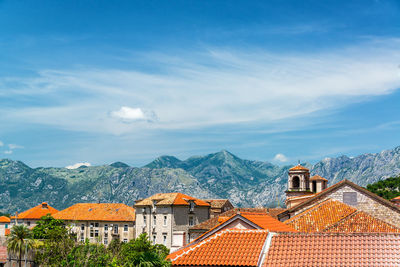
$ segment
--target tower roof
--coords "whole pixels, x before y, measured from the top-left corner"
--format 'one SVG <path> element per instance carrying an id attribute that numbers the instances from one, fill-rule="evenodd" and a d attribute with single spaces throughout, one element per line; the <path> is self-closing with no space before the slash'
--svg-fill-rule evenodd
<path id="1" fill-rule="evenodd" d="M 289 171 L 299 171 L 297 170 L 305 171 L 309 171 L 309 169 L 305 167 L 300 164 L 297 165 L 289 169 Z"/>
<path id="2" fill-rule="evenodd" d="M 322 177 L 318 175 L 316 175 L 312 177 L 311 176 L 310 181 L 316 181 L 320 180 L 325 181 L 329 181 L 327 179 Z"/>

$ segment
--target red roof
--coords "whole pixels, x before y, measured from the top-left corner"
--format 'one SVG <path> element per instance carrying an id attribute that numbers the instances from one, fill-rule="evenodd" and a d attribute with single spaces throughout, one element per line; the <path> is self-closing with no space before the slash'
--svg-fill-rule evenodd
<path id="1" fill-rule="evenodd" d="M 10 223 L 10 218 L 5 216 L 0 216 L 0 223 Z"/>
<path id="2" fill-rule="evenodd" d="M 138 201 L 135 205 L 136 206 L 151 206 L 155 201 L 155 205 L 159 205 L 161 206 L 166 205 L 170 206 L 171 205 L 177 205 L 182 206 L 180 205 L 188 206 L 190 201 L 192 201 L 198 206 L 209 206 L 211 205 L 203 200 L 199 199 L 180 193 L 159 193 L 147 198 Z"/>
<path id="3" fill-rule="evenodd" d="M 289 171 L 295 171 L 299 170 L 304 171 L 309 171 L 309 169 L 299 164 L 289 169 Z"/>
<path id="4" fill-rule="evenodd" d="M 390 200 L 392 201 L 396 201 L 394 202 L 400 201 L 400 196 L 398 196 L 392 199 Z"/>
<path id="5" fill-rule="evenodd" d="M 3 246 L 0 246 L 0 263 L 6 263 L 7 261 L 7 247 Z"/>
<path id="6" fill-rule="evenodd" d="M 60 219 L 70 221 L 131 221 L 135 221 L 135 213 L 134 208 L 120 203 L 79 203 L 72 206 L 57 213 L 53 217 L 56 219 Z"/>
<path id="7" fill-rule="evenodd" d="M 263 266 L 267 267 L 282 266 L 380 266 L 400 266 L 400 234 L 385 234 L 363 233 L 341 234 L 337 233 L 333 234 L 322 233 L 302 234 L 280 233 L 273 236 L 272 241 L 264 261 Z"/>
<path id="8" fill-rule="evenodd" d="M 322 177 L 318 175 L 315 175 L 311 177 L 310 180 L 311 181 L 316 181 L 320 180 L 325 181 L 329 181 L 327 179 Z"/>
<path id="9" fill-rule="evenodd" d="M 42 217 L 48 214 L 50 214 L 52 215 L 58 212 L 59 211 L 50 206 L 45 202 L 43 202 L 43 203 L 28 210 L 21 213 L 17 214 L 17 219 L 35 219 L 39 220 Z"/>
<path id="10" fill-rule="evenodd" d="M 228 229 L 215 234 L 201 242 L 177 251 L 169 255 L 167 258 L 171 260 L 172 265 L 197 266 L 256 266 L 259 260 L 259 257 L 268 234 L 268 231 L 264 230 L 250 230 Z"/>
<path id="11" fill-rule="evenodd" d="M 266 214 L 262 214 L 248 213 L 242 212 L 240 215 L 257 225 L 261 228 L 267 230 L 275 232 L 287 231 L 288 232 L 298 232 L 295 229 Z"/>

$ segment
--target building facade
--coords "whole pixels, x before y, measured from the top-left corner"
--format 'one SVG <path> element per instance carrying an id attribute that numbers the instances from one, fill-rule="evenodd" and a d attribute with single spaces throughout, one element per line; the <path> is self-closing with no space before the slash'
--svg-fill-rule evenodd
<path id="1" fill-rule="evenodd" d="M 234 207 L 231 202 L 227 199 L 205 199 L 204 201 L 210 204 L 210 218 L 213 218 L 218 216 L 222 213 L 227 211 L 233 209 Z"/>
<path id="2" fill-rule="evenodd" d="M 189 227 L 209 219 L 210 208 L 210 204 L 202 200 L 198 199 L 179 193 L 161 193 L 142 200 L 138 200 L 135 205 L 136 211 L 136 235 L 138 236 L 143 233 L 147 233 L 154 244 L 162 244 L 173 251 L 185 245 L 190 240 L 189 233 Z"/>
<path id="3" fill-rule="evenodd" d="M 52 217 L 66 221 L 70 226 L 72 232 L 76 234 L 77 240 L 83 242 L 87 239 L 92 243 L 102 243 L 107 246 L 114 238 L 124 242 L 128 242 L 135 237 L 135 212 L 133 208 L 124 204 L 116 203 L 79 203 L 59 212 Z"/>

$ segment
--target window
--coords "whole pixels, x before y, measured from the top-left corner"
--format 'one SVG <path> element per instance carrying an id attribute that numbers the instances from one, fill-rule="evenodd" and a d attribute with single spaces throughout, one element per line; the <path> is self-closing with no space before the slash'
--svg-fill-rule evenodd
<path id="1" fill-rule="evenodd" d="M 84 231 L 85 229 L 85 225 L 83 224 L 81 224 L 81 231 Z"/>
<path id="2" fill-rule="evenodd" d="M 357 193 L 355 192 L 344 192 L 343 195 L 343 203 L 353 206 L 356 206 L 358 204 L 357 199 Z"/>
<path id="3" fill-rule="evenodd" d="M 93 228 L 94 227 L 94 223 L 90 223 L 90 228 Z"/>
<path id="4" fill-rule="evenodd" d="M 105 224 L 104 227 L 104 231 L 107 232 L 108 230 L 108 224 Z"/>
<path id="5" fill-rule="evenodd" d="M 163 245 L 166 245 L 167 243 L 167 235 L 165 234 L 163 234 Z"/>
<path id="6" fill-rule="evenodd" d="M 99 236 L 99 230 L 95 230 L 94 236 L 97 237 Z"/>
<path id="7" fill-rule="evenodd" d="M 312 192 L 316 193 L 317 191 L 317 182 L 316 181 L 312 181 Z"/>
<path id="8" fill-rule="evenodd" d="M 164 215 L 163 222 L 163 226 L 167 226 L 167 215 Z"/>
<path id="9" fill-rule="evenodd" d="M 5 229 L 8 229 L 8 224 L 5 224 Z"/>
<path id="10" fill-rule="evenodd" d="M 99 223 L 95 223 L 95 227 L 99 227 Z"/>
<path id="11" fill-rule="evenodd" d="M 153 244 L 156 244 L 156 235 L 153 235 Z"/>
<path id="12" fill-rule="evenodd" d="M 128 232 L 128 225 L 126 223 L 124 226 L 124 232 Z"/>
<path id="13" fill-rule="evenodd" d="M 105 232 L 104 235 L 106 237 L 108 237 L 108 232 Z"/>
<path id="14" fill-rule="evenodd" d="M 157 216 L 155 214 L 153 217 L 153 223 L 154 227 L 156 224 L 156 220 Z"/>
<path id="15" fill-rule="evenodd" d="M 80 240 L 80 242 L 84 242 L 85 240 L 84 239 L 84 235 L 81 235 Z"/>
<path id="16" fill-rule="evenodd" d="M 104 239 L 104 244 L 107 245 L 108 245 L 108 238 L 106 236 Z"/>
<path id="17" fill-rule="evenodd" d="M 292 182 L 292 188 L 294 189 L 298 189 L 300 186 L 300 178 L 298 176 L 294 176 L 296 177 L 293 177 Z"/>
<path id="18" fill-rule="evenodd" d="M 189 216 L 189 226 L 193 226 L 194 224 L 194 220 L 193 216 Z"/>
<path id="19" fill-rule="evenodd" d="M 146 215 L 143 215 L 143 225 L 146 226 L 147 222 L 147 220 Z"/>
<path id="20" fill-rule="evenodd" d="M 90 237 L 94 237 L 94 232 L 91 228 L 90 233 Z"/>
<path id="21" fill-rule="evenodd" d="M 195 205 L 194 201 L 190 201 L 189 204 L 189 212 L 193 212 L 194 210 Z"/>
<path id="22" fill-rule="evenodd" d="M 128 242 L 128 239 L 123 239 L 123 242 L 126 243 Z"/>
<path id="23" fill-rule="evenodd" d="M 118 225 L 114 225 L 114 234 L 118 234 Z"/>
<path id="24" fill-rule="evenodd" d="M 31 224 L 31 222 L 29 220 L 27 223 L 27 226 L 30 226 Z"/>

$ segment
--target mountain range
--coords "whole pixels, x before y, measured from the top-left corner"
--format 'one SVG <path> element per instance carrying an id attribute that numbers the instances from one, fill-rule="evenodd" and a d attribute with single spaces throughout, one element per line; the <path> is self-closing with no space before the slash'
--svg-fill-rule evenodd
<path id="1" fill-rule="evenodd" d="M 203 156 L 196 156 L 183 160 L 170 156 L 162 156 L 143 167 L 132 167 L 119 161 L 109 165 L 93 166 L 82 166 L 76 169 L 58 168 L 31 168 L 22 162 L 6 159 L 0 160 L 0 212 L 9 212 L 22 211 L 45 201 L 57 209 L 63 209 L 75 203 L 84 202 L 121 202 L 132 206 L 136 200 L 161 192 L 181 192 L 199 198 L 229 198 L 235 206 L 273 206 L 282 205 L 285 194 L 288 169 L 292 166 L 280 166 L 267 162 L 248 160 L 242 159 L 225 150 L 219 152 Z M 345 178 L 363 186 L 391 176 L 400 174 L 400 146 L 394 149 L 372 154 L 365 154 L 355 157 L 342 156 L 335 158 L 327 158 L 313 165 L 307 163 L 302 164 L 310 168 L 311 174 L 318 174 L 328 179 L 330 185 L 340 181 Z"/>

